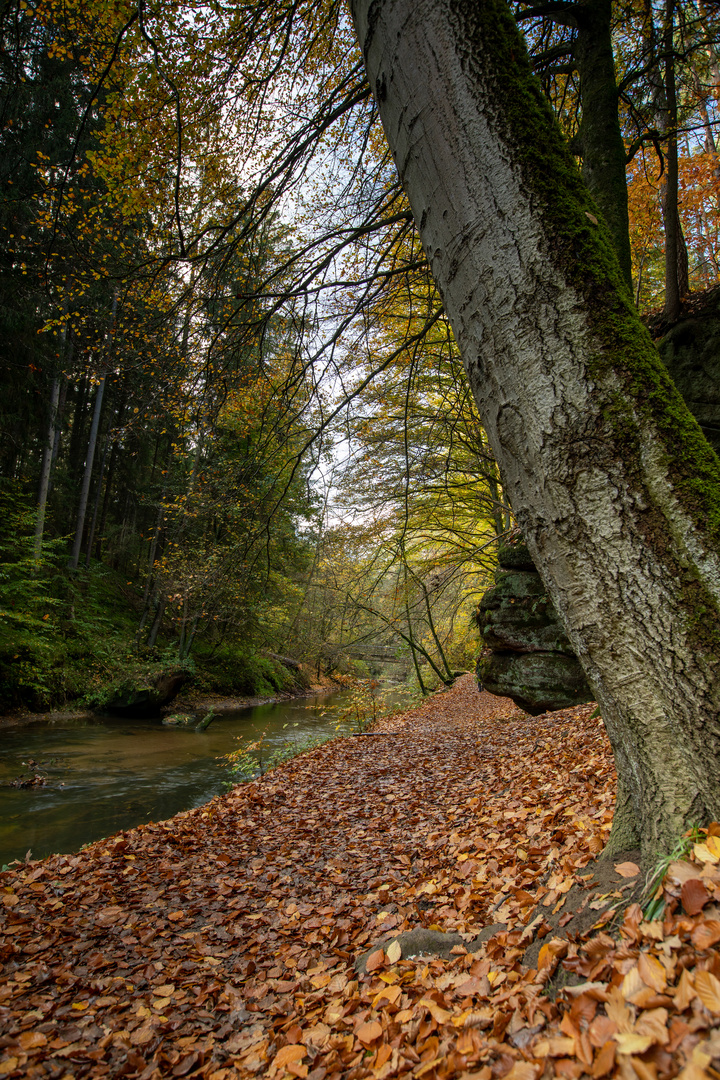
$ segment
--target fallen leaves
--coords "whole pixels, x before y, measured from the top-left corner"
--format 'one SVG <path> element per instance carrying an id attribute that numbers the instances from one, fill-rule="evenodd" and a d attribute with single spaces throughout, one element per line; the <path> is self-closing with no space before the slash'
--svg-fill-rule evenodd
<path id="1" fill-rule="evenodd" d="M 414 713 L 391 718 L 383 727 L 389 738 L 331 743 L 197 810 L 99 843 L 74 856 L 57 857 L 2 875 L 1 1076 L 199 1076 L 220 1080 L 269 1075 L 274 1080 L 389 1080 L 397 1076 L 486 1080 L 602 1079 L 618 1070 L 625 1080 L 706 1080 L 720 1072 L 720 960 L 714 947 L 720 939 L 720 838 L 714 827 L 699 839 L 688 858 L 671 863 L 662 888 L 663 915 L 646 921 L 638 904 L 628 907 L 618 937 L 595 926 L 627 903 L 641 868 L 630 859 L 618 863 L 604 884 L 592 885 L 590 861 L 604 844 L 612 819 L 613 769 L 605 736 L 585 706 L 535 720 L 475 689 L 469 678 Z M 464 935 L 447 958 L 404 955 L 396 935 L 433 929 Z M 483 946 L 474 947 L 472 936 L 491 922 L 495 928 Z M 575 979 L 554 999 L 544 988 Z M 368 955 L 363 975 L 352 967 L 360 954 Z"/>

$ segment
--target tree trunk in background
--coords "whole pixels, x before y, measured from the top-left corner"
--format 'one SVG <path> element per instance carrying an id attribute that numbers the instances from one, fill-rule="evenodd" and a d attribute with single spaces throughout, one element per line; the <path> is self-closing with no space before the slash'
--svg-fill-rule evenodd
<path id="1" fill-rule="evenodd" d="M 667 374 L 636 312 L 604 221 L 594 225 L 593 204 L 529 67 L 523 43 L 504 0 L 353 0 L 352 10 L 371 85 L 434 276 L 442 294 L 509 500 L 538 568 L 599 701 L 615 755 L 620 787 L 608 854 L 641 843 L 647 856 L 670 846 L 689 822 L 720 817 L 720 679 L 720 465 Z"/>
<path id="2" fill-rule="evenodd" d="M 675 81 L 674 48 L 674 0 L 666 0 L 665 21 L 663 44 L 665 55 L 665 83 L 667 147 L 666 178 L 662 193 L 662 208 L 665 236 L 665 293 L 664 314 L 667 322 L 676 322 L 680 315 L 682 296 L 687 293 L 688 283 L 687 256 L 678 209 L 678 155 L 677 124 L 678 120 Z"/>
<path id="3" fill-rule="evenodd" d="M 86 548 L 86 567 L 89 567 L 91 559 L 92 549 L 94 541 L 101 496 L 106 463 L 111 441 L 110 432 L 106 436 L 100 467 L 95 495 L 91 524 L 88 533 Z"/>
<path id="4" fill-rule="evenodd" d="M 582 109 L 581 141 L 583 158 L 582 175 L 604 217 L 611 234 L 626 283 L 632 290 L 632 276 L 626 172 L 626 153 L 619 122 L 618 97 L 611 33 L 612 0 L 585 0 L 574 7 L 578 27 L 574 53 L 579 71 Z"/>
<path id="5" fill-rule="evenodd" d="M 98 385 L 96 392 L 93 416 L 89 438 L 77 517 L 74 543 L 68 566 L 72 570 L 77 570 L 82 543 L 86 513 L 96 445 L 106 379 L 103 375 Z"/>
<path id="6" fill-rule="evenodd" d="M 34 542 L 34 558 L 38 563 L 41 559 L 47 499 L 55 438 L 55 433 L 60 391 L 60 379 L 57 375 L 53 380 L 51 394 L 47 437 L 42 456 L 37 515 Z"/>

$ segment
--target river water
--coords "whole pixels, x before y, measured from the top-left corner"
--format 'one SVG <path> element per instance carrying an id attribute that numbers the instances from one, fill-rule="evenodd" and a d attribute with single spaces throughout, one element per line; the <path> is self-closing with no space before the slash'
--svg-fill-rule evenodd
<path id="1" fill-rule="evenodd" d="M 220 757 L 263 735 L 263 752 L 267 754 L 289 742 L 336 734 L 336 715 L 327 708 L 342 700 L 341 692 L 252 707 L 217 717 L 204 732 L 162 725 L 159 719 L 131 720 L 95 716 L 48 718 L 0 730 L 0 867 L 16 858 L 24 859 L 29 850 L 34 860 L 55 853 L 71 853 L 90 842 L 150 821 L 164 820 L 179 811 L 200 805 L 226 789 L 229 773 Z M 14 788 L 11 781 L 37 774 L 48 776 L 46 786 Z"/>

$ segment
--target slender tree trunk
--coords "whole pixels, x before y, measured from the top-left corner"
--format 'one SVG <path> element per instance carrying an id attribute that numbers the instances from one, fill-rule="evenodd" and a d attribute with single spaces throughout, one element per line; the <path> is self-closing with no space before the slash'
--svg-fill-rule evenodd
<path id="1" fill-rule="evenodd" d="M 166 602 L 164 598 L 159 600 L 155 618 L 152 626 L 148 640 L 148 648 L 152 648 L 155 646 L 162 623 Z"/>
<path id="2" fill-rule="evenodd" d="M 666 0 L 664 41 L 665 63 L 665 93 L 667 105 L 667 145 L 666 178 L 664 186 L 662 203 L 665 237 L 665 293 L 664 314 L 669 323 L 677 322 L 680 316 L 683 291 L 687 292 L 687 255 L 679 216 L 678 201 L 679 175 L 678 170 L 677 111 L 674 54 L 674 0 Z"/>
<path id="3" fill-rule="evenodd" d="M 615 755 L 620 789 L 608 852 L 641 844 L 648 855 L 670 845 L 689 822 L 720 817 L 720 465 L 666 372 L 634 308 L 608 232 L 592 220 L 593 206 L 530 68 L 521 38 L 504 0 L 353 0 L 352 10 L 372 89 L 436 281 L 441 291 L 508 497 L 538 568 L 599 701 Z"/>
<path id="4" fill-rule="evenodd" d="M 56 418 L 55 432 L 51 458 L 51 473 L 59 454 L 66 406 L 68 383 L 68 377 L 61 377 L 61 383 Z M 72 351 L 72 342 L 70 345 L 70 354 Z M 50 481 L 49 490 L 53 487 Z"/>
<path id="5" fill-rule="evenodd" d="M 104 393 L 106 379 L 104 375 L 97 386 L 93 416 L 89 438 L 77 517 L 74 543 L 68 565 L 71 570 L 77 570 L 82 543 L 89 492 L 94 460 L 95 450 Z"/>
<path id="6" fill-rule="evenodd" d="M 111 436 L 109 431 L 106 436 L 102 455 L 94 502 L 91 524 L 88 533 L 86 548 L 86 567 L 89 567 L 92 553 L 92 548 L 94 541 L 103 483 L 108 453 L 111 442 Z"/>
<path id="7" fill-rule="evenodd" d="M 37 563 L 41 560 L 46 508 L 48 493 L 55 435 L 56 422 L 60 390 L 60 379 L 57 375 L 53 380 L 51 394 L 47 437 L 42 456 L 34 546 L 34 557 Z"/>

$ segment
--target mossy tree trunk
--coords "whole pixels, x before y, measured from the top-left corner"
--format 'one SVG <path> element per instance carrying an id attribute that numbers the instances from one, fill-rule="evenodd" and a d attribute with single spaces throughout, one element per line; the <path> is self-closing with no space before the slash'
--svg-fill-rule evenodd
<path id="1" fill-rule="evenodd" d="M 673 385 L 635 311 L 605 223 L 581 179 L 530 69 L 520 35 L 503 0 L 353 0 L 352 9 L 371 85 L 436 281 L 440 288 L 508 494 L 533 557 L 601 705 L 617 763 L 620 787 L 609 852 L 641 843 L 648 854 L 669 846 L 688 822 L 720 817 L 720 679 L 720 465 Z"/>
<path id="2" fill-rule="evenodd" d="M 579 69 L 582 109 L 581 140 L 583 177 L 602 212 L 614 242 L 621 269 L 628 286 L 632 288 L 632 278 L 625 154 L 618 113 L 618 89 L 616 80 L 611 32 L 612 0 L 584 0 L 573 7 L 577 30 L 574 54 Z"/>

